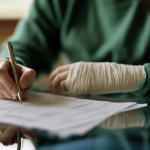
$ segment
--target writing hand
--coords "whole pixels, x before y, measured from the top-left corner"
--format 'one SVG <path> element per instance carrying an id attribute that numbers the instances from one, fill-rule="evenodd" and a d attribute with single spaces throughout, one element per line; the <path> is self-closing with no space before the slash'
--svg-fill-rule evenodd
<path id="1" fill-rule="evenodd" d="M 8 99 L 13 100 L 11 99 L 16 99 L 18 91 L 18 89 L 14 81 L 13 80 L 13 74 L 11 66 L 9 60 L 3 58 L 1 59 L 0 60 L 0 98 L 3 99 Z M 28 98 L 28 97 L 25 91 L 32 87 L 33 83 L 35 79 L 36 72 L 32 69 L 25 67 L 19 64 L 17 64 L 16 67 L 18 75 L 19 80 L 19 84 L 22 90 L 22 99 L 24 100 Z"/>

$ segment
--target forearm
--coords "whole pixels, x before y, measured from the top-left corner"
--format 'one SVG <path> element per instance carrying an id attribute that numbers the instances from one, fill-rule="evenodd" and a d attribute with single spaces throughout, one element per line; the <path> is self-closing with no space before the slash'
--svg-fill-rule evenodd
<path id="1" fill-rule="evenodd" d="M 72 65 L 68 76 L 66 80 L 66 87 L 70 92 L 78 94 L 98 94 L 117 93 L 130 92 L 134 92 L 139 95 L 145 95 L 146 93 L 149 89 L 148 85 L 150 85 L 147 83 L 148 75 L 147 77 L 149 70 L 146 64 L 144 68 L 144 66 L 139 66 L 127 65 L 112 63 L 87 63 L 81 62 Z M 145 67 L 147 68 L 147 70 L 145 70 Z"/>

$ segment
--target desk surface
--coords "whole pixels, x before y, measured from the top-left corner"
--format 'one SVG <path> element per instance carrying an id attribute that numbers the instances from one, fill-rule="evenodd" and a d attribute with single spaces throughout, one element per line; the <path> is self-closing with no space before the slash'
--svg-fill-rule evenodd
<path id="1" fill-rule="evenodd" d="M 34 142 L 35 145 L 37 150 L 50 150 L 48 149 L 55 150 L 85 150 L 100 150 L 98 149 L 105 150 L 130 150 L 134 149 L 139 150 L 149 150 L 150 148 L 150 109 L 149 104 L 148 105 L 148 106 L 143 108 L 126 112 L 121 113 L 113 116 L 104 121 L 104 122 L 94 129 L 90 131 L 90 132 L 83 136 L 60 137 L 51 134 L 45 131 L 40 130 L 36 129 L 37 138 Z M 66 93 L 62 93 L 58 91 L 59 92 L 55 91 L 60 95 L 70 96 L 74 97 L 90 99 L 99 100 L 105 100 L 113 102 L 135 101 L 139 103 L 145 103 L 150 103 L 150 96 L 144 97 L 136 97 L 131 94 L 118 94 L 104 95 L 108 97 L 85 95 L 79 96 Z"/>
<path id="2" fill-rule="evenodd" d="M 119 114 L 111 117 L 104 122 L 100 125 L 85 135 L 81 137 L 77 136 L 74 136 L 67 138 L 58 137 L 53 135 L 47 134 L 47 133 L 43 131 L 37 130 L 37 139 L 34 143 L 37 147 L 37 149 L 43 150 L 47 150 L 51 147 L 51 150 L 78 150 L 76 149 L 82 150 L 86 149 L 87 150 L 138 150 L 149 150 L 150 148 L 150 109 L 149 104 L 148 106 L 140 109 L 122 113 Z M 149 103 L 150 101 L 150 96 L 144 97 L 136 97 L 131 94 L 117 94 L 113 95 L 106 95 L 110 98 L 114 97 L 112 98 L 114 99 L 109 99 L 109 101 L 115 102 L 116 97 L 119 98 L 117 101 L 136 101 L 139 103 Z M 84 96 L 80 96 L 70 95 L 76 97 L 93 99 L 98 100 L 103 98 L 100 96 L 89 96 L 91 95 Z M 105 100 L 107 99 L 108 100 L 108 98 L 104 98 Z M 126 98 L 124 99 L 121 98 Z"/>

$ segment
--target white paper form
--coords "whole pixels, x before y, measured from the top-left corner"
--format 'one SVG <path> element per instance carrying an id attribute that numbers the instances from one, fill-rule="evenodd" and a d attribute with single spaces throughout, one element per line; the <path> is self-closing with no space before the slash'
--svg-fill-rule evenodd
<path id="1" fill-rule="evenodd" d="M 22 106 L 18 101 L 14 101 L 0 100 L 0 122 L 3 123 L 12 124 L 20 126 L 22 126 L 30 128 L 37 128 L 46 130 L 55 133 L 65 132 L 71 134 L 75 134 L 80 135 L 84 134 L 91 129 L 109 117 L 121 111 L 130 106 L 134 106 L 135 108 L 136 103 L 134 102 L 120 103 L 114 103 L 103 101 L 96 101 L 92 100 L 80 99 L 69 97 L 65 97 L 59 96 L 43 93 L 38 93 L 30 92 L 28 101 L 23 101 L 23 102 Z M 84 126 L 87 125 L 89 126 Z"/>
<path id="2" fill-rule="evenodd" d="M 136 109 L 140 108 L 145 107 L 148 105 L 146 104 L 135 104 L 137 105 L 133 105 L 126 108 L 120 111 L 120 112 L 124 112 Z"/>
<path id="3" fill-rule="evenodd" d="M 59 135 L 59 133 L 62 135 L 68 136 L 74 134 L 81 135 L 85 134 L 86 131 L 88 131 L 93 128 L 97 126 L 95 125 L 98 125 L 106 120 L 108 118 L 100 118 L 102 119 L 101 121 L 96 119 L 95 122 L 92 118 L 91 121 L 90 123 L 90 121 L 87 123 L 83 125 L 84 124 L 79 124 L 74 127 L 68 127 L 67 130 L 59 131 L 57 131 Z M 146 104 L 135 104 L 137 105 L 133 105 L 128 107 L 124 109 L 119 112 L 120 113 L 136 109 L 140 108 L 145 107 L 148 105 Z"/>

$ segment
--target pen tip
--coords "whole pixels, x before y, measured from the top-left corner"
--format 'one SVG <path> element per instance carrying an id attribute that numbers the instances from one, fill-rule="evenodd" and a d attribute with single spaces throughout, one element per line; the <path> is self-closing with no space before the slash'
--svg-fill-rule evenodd
<path id="1" fill-rule="evenodd" d="M 18 97 L 21 104 L 22 104 L 22 97 L 20 93 L 18 93 Z"/>

